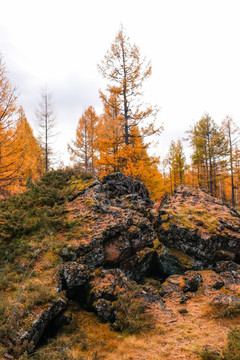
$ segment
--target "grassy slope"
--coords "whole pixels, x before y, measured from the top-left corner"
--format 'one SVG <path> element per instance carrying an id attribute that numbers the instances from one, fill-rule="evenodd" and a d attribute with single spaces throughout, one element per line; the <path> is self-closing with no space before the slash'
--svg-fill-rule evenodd
<path id="1" fill-rule="evenodd" d="M 71 229 L 75 224 L 67 219 L 65 208 L 65 202 L 93 182 L 92 178 L 85 174 L 76 172 L 60 170 L 46 174 L 38 184 L 30 184 L 27 192 L 0 203 L 0 291 L 0 337 L 4 342 L 8 342 L 8 337 L 15 338 L 17 333 L 23 333 L 36 318 L 40 311 L 48 306 L 51 301 L 57 300 L 60 296 L 56 293 L 57 283 L 57 275 L 62 263 L 61 253 L 63 249 L 71 247 Z M 0 354 L 5 350 L 3 344 Z"/>

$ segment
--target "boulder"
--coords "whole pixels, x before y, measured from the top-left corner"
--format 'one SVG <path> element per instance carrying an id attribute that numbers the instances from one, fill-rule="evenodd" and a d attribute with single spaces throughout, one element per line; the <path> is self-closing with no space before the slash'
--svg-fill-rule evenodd
<path id="1" fill-rule="evenodd" d="M 222 305 L 227 306 L 232 305 L 236 303 L 240 303 L 240 301 L 237 296 L 223 294 L 219 294 L 212 299 L 210 303 L 213 305 Z"/>
<path id="2" fill-rule="evenodd" d="M 197 292 L 199 287 L 200 283 L 204 282 L 203 281 L 201 274 L 195 271 L 188 271 L 181 275 L 172 275 L 168 277 L 162 285 L 161 288 L 160 292 L 163 297 L 168 296 L 172 294 L 177 294 L 181 296 L 180 302 L 184 303 L 190 298 L 185 296 L 184 297 L 184 293 L 191 292 Z"/>
<path id="3" fill-rule="evenodd" d="M 236 262 L 240 262 L 240 216 L 236 210 L 221 202 L 220 200 L 213 197 L 205 191 L 185 185 L 179 185 L 172 196 L 168 196 L 164 198 L 159 208 L 156 230 L 160 241 L 169 248 L 180 250 L 196 259 L 201 260 L 206 267 L 209 264 L 214 264 L 216 260 L 233 260 Z"/>
<path id="4" fill-rule="evenodd" d="M 164 280 L 169 276 L 175 274 L 182 274 L 188 270 L 202 270 L 203 266 L 202 262 L 195 260 L 195 259 L 179 250 L 170 249 L 165 246 L 161 244 L 161 246 L 156 249 L 157 258 L 156 265 L 158 274 L 160 278 Z"/>
<path id="5" fill-rule="evenodd" d="M 203 282 L 203 280 L 201 274 L 195 271 L 187 271 L 186 273 L 185 271 L 183 278 L 186 282 L 186 283 L 183 288 L 183 292 L 194 292 L 198 291 L 199 284 Z"/>

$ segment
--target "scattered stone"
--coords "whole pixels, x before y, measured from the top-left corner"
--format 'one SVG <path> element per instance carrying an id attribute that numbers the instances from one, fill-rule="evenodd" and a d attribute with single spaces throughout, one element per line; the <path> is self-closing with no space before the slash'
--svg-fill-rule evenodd
<path id="1" fill-rule="evenodd" d="M 228 305 L 226 306 L 231 305 L 235 303 L 239 303 L 240 301 L 237 296 L 223 294 L 219 294 L 212 299 L 210 303 L 213 304 Z"/>
<path id="2" fill-rule="evenodd" d="M 197 272 L 193 271 L 190 270 L 190 271 L 185 272 L 183 278 L 186 282 L 186 285 L 182 288 L 183 292 L 195 292 L 198 290 L 199 284 L 203 282 L 203 280 L 201 274 Z"/>
<path id="3" fill-rule="evenodd" d="M 182 304 L 186 304 L 189 299 L 191 299 L 191 296 L 188 294 L 184 295 L 183 295 L 180 300 L 179 303 Z"/>
<path id="4" fill-rule="evenodd" d="M 179 313 L 184 315 L 185 314 L 189 313 L 187 309 L 179 309 L 178 311 Z"/>

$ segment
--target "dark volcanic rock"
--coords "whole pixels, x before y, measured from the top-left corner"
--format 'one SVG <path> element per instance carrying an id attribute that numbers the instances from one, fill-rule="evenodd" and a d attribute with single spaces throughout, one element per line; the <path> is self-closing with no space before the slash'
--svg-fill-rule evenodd
<path id="1" fill-rule="evenodd" d="M 240 265 L 237 264 L 231 261 L 220 261 L 222 262 L 217 262 L 215 267 L 215 271 L 218 273 L 227 272 L 225 271 L 233 273 L 234 272 L 240 271 Z"/>
<path id="2" fill-rule="evenodd" d="M 162 296 L 168 296 L 172 294 L 177 294 L 181 295 L 180 303 L 184 303 L 191 297 L 188 297 L 184 296 L 184 293 L 189 292 L 197 292 L 199 287 L 200 283 L 204 282 L 203 281 L 201 274 L 195 271 L 188 271 L 181 275 L 172 275 L 168 277 L 162 285 L 161 288 L 160 292 Z"/>
<path id="3" fill-rule="evenodd" d="M 223 294 L 219 294 L 211 300 L 211 304 L 223 305 L 227 305 L 228 306 L 237 303 L 239 303 L 240 301 L 237 296 Z"/>
<path id="4" fill-rule="evenodd" d="M 234 259 L 239 262 L 240 256 L 240 216 L 237 211 L 224 204 L 219 200 L 211 196 L 205 191 L 185 185 L 181 185 L 176 188 L 174 195 L 170 197 L 169 196 L 164 199 L 159 209 L 157 232 L 160 241 L 170 248 L 177 249 L 201 261 L 206 264 L 213 263 L 218 259 Z"/>
<path id="5" fill-rule="evenodd" d="M 182 293 L 181 284 L 182 281 L 180 280 L 182 279 L 180 275 L 170 275 L 162 285 L 160 290 L 160 294 L 164 297 L 170 295 L 174 293 Z"/>
<path id="6" fill-rule="evenodd" d="M 94 222 L 89 225 L 89 234 L 84 240 L 79 243 L 79 247 L 77 253 L 78 262 L 96 268 L 101 266 L 111 268 L 117 267 L 124 268 L 124 271 L 129 271 L 126 267 L 129 260 L 135 256 L 136 252 L 140 251 L 146 247 L 152 247 L 155 234 L 153 224 L 153 217 L 150 210 L 153 204 L 150 199 L 148 192 L 144 184 L 139 181 L 135 181 L 121 173 L 116 173 L 104 177 L 103 180 L 68 204 L 68 210 L 71 216 L 74 220 L 88 212 L 89 214 L 89 208 L 84 204 L 88 203 L 93 204 L 91 214 L 94 218 Z"/>
<path id="7" fill-rule="evenodd" d="M 186 284 L 183 288 L 183 292 L 188 292 L 188 291 L 192 292 L 196 292 L 198 290 L 199 284 L 203 282 L 203 280 L 201 274 L 195 271 L 187 271 L 186 273 L 185 271 L 183 278 L 186 282 Z"/>
<path id="8" fill-rule="evenodd" d="M 86 265 L 77 263 L 75 262 L 71 262 L 63 267 L 61 270 L 60 275 L 60 279 L 62 286 L 61 285 L 61 290 L 66 290 L 66 289 L 75 291 L 86 284 L 90 277 L 90 271 L 88 267 Z"/>
<path id="9" fill-rule="evenodd" d="M 200 270 L 204 268 L 202 262 L 196 260 L 188 255 L 184 254 L 183 252 L 178 250 L 169 249 L 163 245 L 160 249 L 156 249 L 158 274 L 164 279 L 169 276 L 175 274 L 182 274 L 188 270 Z"/>
<path id="10" fill-rule="evenodd" d="M 133 280 L 139 280 L 148 272 L 152 265 L 154 256 L 153 241 L 156 237 L 153 224 L 153 217 L 151 210 L 153 204 L 146 188 L 140 181 L 136 181 L 120 173 L 105 176 L 103 180 L 80 195 L 68 204 L 69 215 L 75 220 L 89 212 L 89 208 L 85 205 L 91 204 L 91 215 L 95 219 L 89 224 L 88 235 L 83 241 L 79 241 L 79 246 L 76 251 L 77 257 L 74 261 L 64 265 L 60 273 L 61 289 L 67 290 L 68 297 L 80 302 L 84 300 L 87 307 L 95 311 L 103 321 L 112 321 L 113 315 L 112 303 L 117 300 L 118 296 L 126 292 L 130 284 L 136 284 Z M 151 289 L 153 293 L 143 292 L 144 301 L 160 301 L 160 296 Z"/>
<path id="11" fill-rule="evenodd" d="M 26 339 L 29 343 L 32 343 L 34 347 L 36 346 L 43 335 L 45 331 L 46 331 L 53 321 L 57 321 L 57 317 L 61 315 L 64 310 L 66 310 L 67 306 L 67 301 L 63 299 L 59 299 L 59 301 L 53 302 L 50 306 L 49 308 L 42 312 L 37 320 L 33 323 L 31 329 L 22 337 L 22 341 L 23 343 Z"/>
<path id="12" fill-rule="evenodd" d="M 139 200 L 138 197 L 142 200 L 148 205 L 152 205 L 152 201 L 150 199 L 148 190 L 142 182 L 138 180 L 134 180 L 131 178 L 126 176 L 122 173 L 113 173 L 115 174 L 110 174 L 104 177 L 102 181 L 102 190 L 107 194 L 110 199 L 123 196 L 128 194 L 132 196 L 132 199 Z"/>

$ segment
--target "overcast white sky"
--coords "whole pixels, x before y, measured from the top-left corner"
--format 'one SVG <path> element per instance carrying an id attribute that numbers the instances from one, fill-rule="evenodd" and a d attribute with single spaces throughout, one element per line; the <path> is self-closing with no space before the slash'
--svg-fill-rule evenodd
<path id="1" fill-rule="evenodd" d="M 155 152 L 161 154 L 166 153 L 171 139 L 177 140 L 182 137 L 191 124 L 200 119 L 204 112 L 208 112 L 218 124 L 229 113 L 240 126 L 240 0 L 234 0 L 69 0 L 0 0 L 0 49 L 6 64 L 10 81 L 20 92 L 19 101 L 23 106 L 30 124 L 34 126 L 34 112 L 38 103 L 41 89 L 45 84 L 53 95 L 57 119 L 61 133 L 56 144 L 62 151 L 66 163 L 68 158 L 66 143 L 74 136 L 78 120 L 84 110 L 91 104 L 100 112 L 101 106 L 98 96 L 98 89 L 104 89 L 104 82 L 97 70 L 96 64 L 101 60 L 113 41 L 122 23 L 132 43 L 136 43 L 140 48 L 141 54 L 152 60 L 153 72 L 145 87 L 146 100 L 161 107 L 158 119 L 159 123 L 164 122 L 164 131 Z"/>

